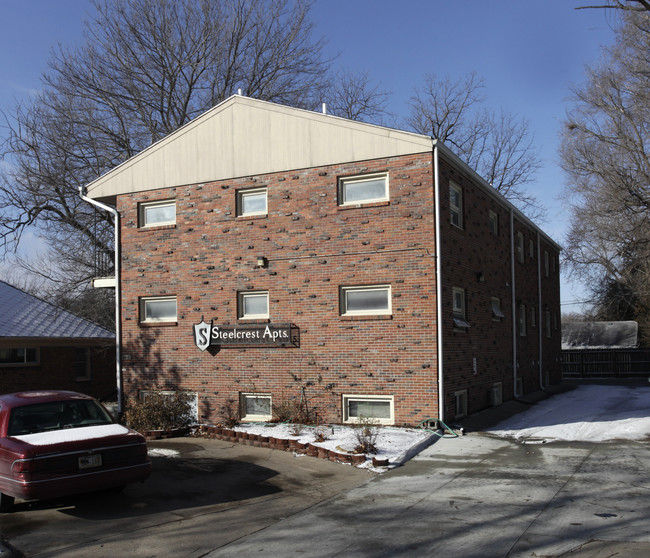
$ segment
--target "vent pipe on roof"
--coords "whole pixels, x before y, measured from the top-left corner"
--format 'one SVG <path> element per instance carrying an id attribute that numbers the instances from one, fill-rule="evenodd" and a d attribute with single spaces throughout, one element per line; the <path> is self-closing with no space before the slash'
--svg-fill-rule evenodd
<path id="1" fill-rule="evenodd" d="M 237 95 L 240 96 L 242 96 L 242 90 L 240 87 L 237 91 Z"/>
<path id="2" fill-rule="evenodd" d="M 327 114 L 327 105 L 326 103 L 322 103 L 322 112 L 323 114 Z"/>

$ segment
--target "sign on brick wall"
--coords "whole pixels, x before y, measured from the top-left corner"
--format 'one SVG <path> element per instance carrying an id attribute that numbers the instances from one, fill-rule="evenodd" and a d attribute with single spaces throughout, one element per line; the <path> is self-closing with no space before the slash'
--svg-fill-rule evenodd
<path id="1" fill-rule="evenodd" d="M 202 322 L 194 325 L 194 337 L 196 346 L 203 352 L 211 346 L 218 346 L 222 348 L 271 347 L 277 348 L 300 347 L 300 330 L 295 324 L 231 325 L 216 325 L 212 322 L 208 323 L 202 320 Z"/>

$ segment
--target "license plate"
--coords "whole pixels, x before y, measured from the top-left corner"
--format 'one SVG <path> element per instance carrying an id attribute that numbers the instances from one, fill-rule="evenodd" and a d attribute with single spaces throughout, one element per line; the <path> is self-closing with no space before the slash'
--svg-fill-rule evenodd
<path id="1" fill-rule="evenodd" d="M 89 468 L 98 467 L 102 465 L 102 461 L 101 454 L 94 454 L 96 455 L 91 455 L 79 457 L 79 469 L 85 469 Z"/>

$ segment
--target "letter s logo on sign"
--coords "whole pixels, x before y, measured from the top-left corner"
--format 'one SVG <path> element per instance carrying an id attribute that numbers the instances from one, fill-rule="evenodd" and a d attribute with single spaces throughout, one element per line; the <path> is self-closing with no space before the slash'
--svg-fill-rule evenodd
<path id="1" fill-rule="evenodd" d="M 210 333 L 212 328 L 211 324 L 205 323 L 202 317 L 201 323 L 194 325 L 194 332 L 195 344 L 201 351 L 205 351 L 209 347 L 210 343 Z"/>

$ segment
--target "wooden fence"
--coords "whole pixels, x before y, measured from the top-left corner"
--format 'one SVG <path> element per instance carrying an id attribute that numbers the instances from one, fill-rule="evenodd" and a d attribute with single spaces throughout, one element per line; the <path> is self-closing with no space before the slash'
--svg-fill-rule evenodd
<path id="1" fill-rule="evenodd" d="M 644 349 L 608 349 L 604 350 L 598 349 L 575 349 L 571 350 L 562 350 L 562 370 L 563 378 L 650 378 L 650 350 Z"/>

